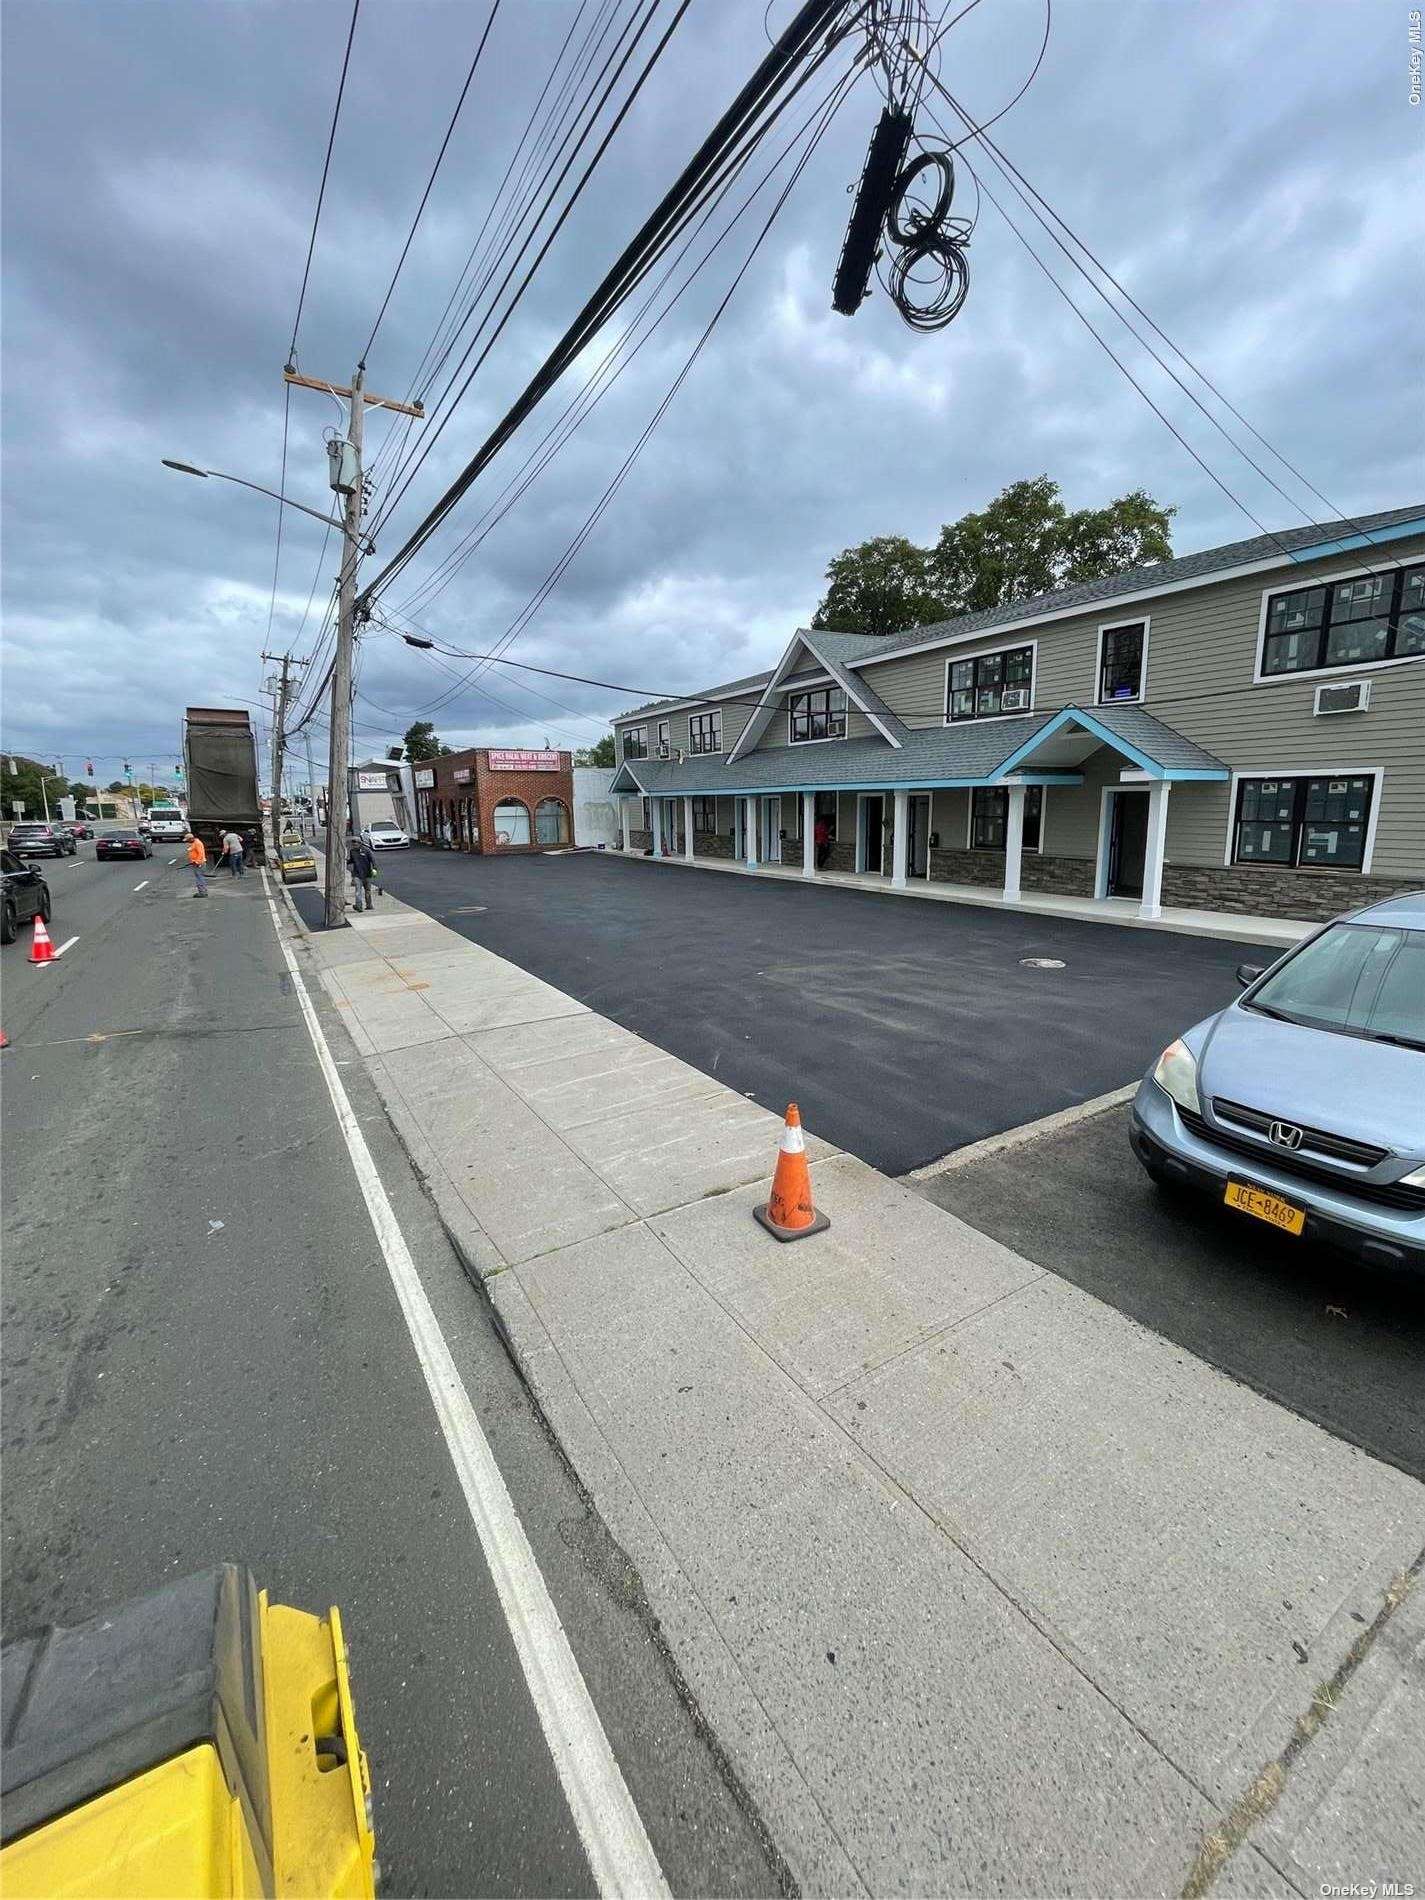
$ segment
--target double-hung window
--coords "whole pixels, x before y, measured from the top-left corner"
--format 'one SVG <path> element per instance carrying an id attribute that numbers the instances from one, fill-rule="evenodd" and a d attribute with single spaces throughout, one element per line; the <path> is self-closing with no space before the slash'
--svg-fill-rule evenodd
<path id="1" fill-rule="evenodd" d="M 1260 673 L 1265 677 L 1362 665 L 1425 654 L 1425 564 L 1310 586 L 1268 597 Z"/>
<path id="2" fill-rule="evenodd" d="M 693 755 L 717 753 L 722 752 L 721 711 L 717 710 L 709 713 L 690 716 L 690 750 Z"/>
<path id="3" fill-rule="evenodd" d="M 1245 778 L 1239 781 L 1233 838 L 1233 861 L 1292 867 L 1309 866 L 1361 870 L 1363 866 L 1374 781 L 1368 774 Z"/>
<path id="4" fill-rule="evenodd" d="M 656 731 L 658 756 L 668 757 L 671 749 L 670 724 L 669 720 L 662 720 L 657 723 Z"/>
<path id="5" fill-rule="evenodd" d="M 1147 626 L 1142 621 L 1101 629 L 1097 702 L 1103 704 L 1118 701 L 1138 701 L 1143 697 Z"/>
<path id="6" fill-rule="evenodd" d="M 692 803 L 694 833 L 713 833 L 716 829 L 716 818 L 715 799 L 711 797 L 694 797 Z"/>
<path id="7" fill-rule="evenodd" d="M 1001 851 L 1006 850 L 1008 802 L 1008 789 L 1001 787 L 976 787 L 972 789 L 970 848 Z M 1022 846 L 1026 850 L 1039 852 L 1042 820 L 1043 787 L 1035 785 L 1025 788 Z"/>
<path id="8" fill-rule="evenodd" d="M 646 726 L 625 729 L 623 736 L 623 758 L 628 759 L 642 759 L 648 757 L 647 734 Z"/>
<path id="9" fill-rule="evenodd" d="M 806 690 L 788 696 L 789 727 L 789 742 L 793 744 L 845 737 L 847 726 L 847 697 L 842 689 L 834 687 Z"/>
<path id="10" fill-rule="evenodd" d="M 955 722 L 1031 710 L 1034 647 L 1026 645 L 950 662 L 947 671 L 947 722 Z"/>

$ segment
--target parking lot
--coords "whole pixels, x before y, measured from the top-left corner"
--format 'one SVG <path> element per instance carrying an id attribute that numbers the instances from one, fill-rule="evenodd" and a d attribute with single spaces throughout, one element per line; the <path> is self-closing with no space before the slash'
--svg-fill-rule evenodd
<path id="1" fill-rule="evenodd" d="M 751 878 L 592 854 L 539 858 L 473 858 L 419 849 L 381 854 L 380 874 L 395 894 L 770 1108 L 796 1098 L 809 1128 L 888 1173 L 901 1174 L 964 1144 L 1084 1101 L 1133 1080 L 1180 1029 L 1231 998 L 1238 961 L 1263 959 L 1257 946 Z"/>

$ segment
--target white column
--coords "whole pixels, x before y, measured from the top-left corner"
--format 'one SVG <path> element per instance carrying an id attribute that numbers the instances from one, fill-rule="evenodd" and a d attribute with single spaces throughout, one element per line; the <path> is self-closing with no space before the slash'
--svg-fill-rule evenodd
<path id="1" fill-rule="evenodd" d="M 632 850 L 631 837 L 632 826 L 630 808 L 627 798 L 620 798 L 621 838 L 623 854 L 631 854 Z"/>
<path id="2" fill-rule="evenodd" d="M 811 879 L 816 875 L 815 816 L 815 793 L 807 792 L 801 795 L 802 806 L 803 858 L 802 875 Z"/>
<path id="3" fill-rule="evenodd" d="M 896 791 L 893 796 L 892 886 L 896 888 L 905 888 L 907 881 L 909 827 L 908 816 L 909 794 L 903 791 Z"/>
<path id="4" fill-rule="evenodd" d="M 1148 813 L 1144 863 L 1143 887 L 1139 910 L 1140 919 L 1157 919 L 1161 914 L 1161 891 L 1165 849 L 1168 797 L 1171 787 L 1168 780 L 1155 780 L 1150 786 L 1148 796 Z"/>
<path id="5" fill-rule="evenodd" d="M 749 868 L 756 868 L 760 857 L 759 842 L 760 801 L 755 797 L 747 797 L 744 804 L 745 816 L 745 844 L 746 862 Z"/>
<path id="6" fill-rule="evenodd" d="M 662 838 L 662 799 L 655 797 L 650 800 L 651 840 L 651 854 L 655 859 L 663 857 Z"/>
<path id="7" fill-rule="evenodd" d="M 685 850 L 684 854 L 687 861 L 691 862 L 694 857 L 694 840 L 693 801 L 691 797 L 684 797 Z"/>
<path id="8" fill-rule="evenodd" d="M 1008 786 L 1007 794 L 1006 849 L 1003 902 L 1016 903 L 1020 900 L 1025 794 L 1025 787 L 1021 784 Z"/>

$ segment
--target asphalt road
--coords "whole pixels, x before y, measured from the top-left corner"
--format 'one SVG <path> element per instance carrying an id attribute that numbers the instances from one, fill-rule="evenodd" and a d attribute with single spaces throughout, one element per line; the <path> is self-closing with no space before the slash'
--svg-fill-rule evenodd
<path id="1" fill-rule="evenodd" d="M 1418 1276 L 1374 1271 L 1195 1198 L 1165 1198 L 1156 1191 L 1130 1152 L 1125 1105 L 1017 1149 L 987 1156 L 913 1185 L 928 1198 L 1250 1386 L 1391 1463 L 1425 1480 L 1425 1282 Z"/>
<path id="2" fill-rule="evenodd" d="M 95 865 L 91 846 L 53 868 L 56 943 L 78 936 L 58 965 L 30 967 L 23 940 L 4 951 L 4 1191 L 3 1624 L 6 1638 L 53 1619 L 68 1622 L 225 1557 L 247 1563 L 277 1599 L 316 1609 L 338 1601 L 349 1626 L 359 1723 L 371 1758 L 384 1891 L 396 1894 L 585 1894 L 594 1886 L 279 951 L 260 878 L 214 878 L 211 898 L 196 900 L 184 864 Z M 668 1881 L 676 1893 L 772 1893 L 775 1867 L 690 1716 L 644 1611 L 638 1581 L 574 1487 L 449 1246 L 339 1024 L 322 1015 L 372 1153 Z"/>
<path id="3" fill-rule="evenodd" d="M 419 848 L 380 854 L 380 874 L 393 893 L 736 1089 L 779 1112 L 793 1098 L 815 1132 L 888 1173 L 901 1174 L 963 1145 L 1089 1099 L 1133 1080 L 1181 1029 L 1231 999 L 1238 962 L 1263 959 L 1256 946 L 682 868 L 600 854 L 478 858 Z M 1036 958 L 1054 959 L 1062 968 L 1027 967 Z"/>

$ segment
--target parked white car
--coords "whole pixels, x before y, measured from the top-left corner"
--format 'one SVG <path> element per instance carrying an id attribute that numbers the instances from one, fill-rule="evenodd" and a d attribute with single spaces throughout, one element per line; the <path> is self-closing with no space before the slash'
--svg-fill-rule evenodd
<path id="1" fill-rule="evenodd" d="M 372 851 L 385 848 L 408 847 L 411 841 L 408 835 L 391 821 L 375 821 L 363 830 L 362 837 Z"/>

